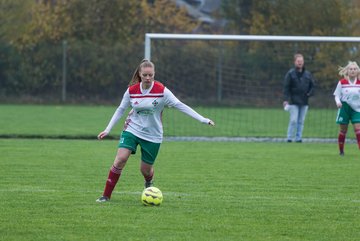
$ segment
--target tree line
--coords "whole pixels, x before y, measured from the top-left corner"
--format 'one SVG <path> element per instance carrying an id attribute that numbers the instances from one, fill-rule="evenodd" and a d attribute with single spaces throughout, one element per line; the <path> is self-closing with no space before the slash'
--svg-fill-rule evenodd
<path id="1" fill-rule="evenodd" d="M 254 1 L 248 0 L 224 0 L 220 9 L 213 14 L 213 18 L 226 20 L 222 27 L 205 26 L 198 20 L 189 15 L 187 10 L 176 6 L 175 1 L 167 0 L 145 0 L 133 1 L 111 0 L 107 1 L 95 0 L 71 0 L 43 1 L 26 0 L 20 1 L 0 0 L 0 99 L 5 100 L 11 98 L 33 97 L 52 102 L 58 101 L 65 73 L 69 98 L 75 101 L 88 100 L 118 102 L 121 93 L 125 90 L 135 68 L 144 55 L 144 33 L 194 33 L 262 35 L 349 36 L 358 36 L 360 30 L 358 17 L 360 12 L 360 7 L 357 1 L 345 0 L 319 0 L 315 1 L 295 0 Z M 279 80 L 279 76 L 273 76 L 268 61 L 284 70 L 290 66 L 279 54 L 285 47 L 290 49 L 289 53 L 299 51 L 304 53 L 319 81 L 318 85 L 324 88 L 333 88 L 337 65 L 345 64 L 347 60 L 359 60 L 359 43 L 333 44 L 286 43 L 283 47 L 271 43 L 247 42 L 240 45 L 226 43 L 228 51 L 222 52 L 222 63 L 226 65 L 241 66 L 251 66 L 252 72 L 262 74 L 269 84 Z M 183 79 L 193 79 L 194 82 L 203 81 L 204 76 L 198 74 L 206 67 L 203 61 L 193 61 L 195 57 L 201 58 L 205 55 L 213 55 L 216 60 L 220 44 L 212 42 L 202 42 L 187 46 L 177 46 L 177 50 L 165 47 L 170 43 L 162 42 L 158 47 L 157 58 L 160 64 L 167 60 L 166 72 L 176 79 L 177 75 L 188 75 Z M 64 53 L 66 57 L 66 73 L 64 69 Z M 213 62 L 214 70 L 219 62 Z M 212 93 L 217 86 L 211 86 Z M 240 59 L 236 54 L 242 54 Z M 288 56 L 291 62 L 293 56 Z"/>

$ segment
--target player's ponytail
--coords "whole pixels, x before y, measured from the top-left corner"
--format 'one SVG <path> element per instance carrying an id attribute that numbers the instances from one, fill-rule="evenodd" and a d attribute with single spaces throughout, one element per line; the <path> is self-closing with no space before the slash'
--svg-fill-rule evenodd
<path id="1" fill-rule="evenodd" d="M 141 68 L 150 67 L 152 67 L 155 71 L 155 65 L 150 61 L 146 59 L 143 59 L 140 63 L 139 65 L 135 70 L 132 77 L 131 81 L 129 82 L 129 86 L 136 84 L 140 82 L 141 82 L 141 78 L 140 73 Z"/>

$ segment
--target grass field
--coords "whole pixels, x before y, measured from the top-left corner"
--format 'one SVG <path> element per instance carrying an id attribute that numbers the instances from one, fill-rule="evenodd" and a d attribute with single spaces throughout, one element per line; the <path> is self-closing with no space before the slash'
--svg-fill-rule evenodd
<path id="1" fill-rule="evenodd" d="M 360 238 L 360 174 L 359 152 L 354 144 L 347 145 L 345 158 L 338 157 L 336 144 L 290 143 L 178 142 L 163 142 L 155 167 L 155 184 L 163 191 L 164 201 L 161 207 L 143 207 L 140 201 L 140 194 L 143 188 L 143 179 L 139 171 L 138 153 L 131 157 L 116 188 L 110 203 L 99 204 L 94 201 L 102 192 L 116 149 L 117 141 L 26 139 L 0 139 L 0 173 L 1 177 L 0 188 L 1 209 L 0 214 L 0 240 L 14 241 L 25 240 L 180 240 L 244 240 L 279 241 L 283 240 L 354 241 Z"/>
<path id="2" fill-rule="evenodd" d="M 0 187 L 0 240 L 123 240 L 175 240 L 213 240 L 280 241 L 285 240 L 348 241 L 359 240 L 360 234 L 360 170 L 359 151 L 356 144 L 346 143 L 345 157 L 341 158 L 334 143 L 248 143 L 226 142 L 164 142 L 156 162 L 155 185 L 161 189 L 164 195 L 164 203 L 159 207 L 143 207 L 139 199 L 143 188 L 143 179 L 139 170 L 139 154 L 131 157 L 116 188 L 110 203 L 100 204 L 94 202 L 101 194 L 116 151 L 117 140 L 97 141 L 95 136 L 105 128 L 116 107 L 88 106 L 0 105 L 0 174 L 1 178 Z M 165 134 L 175 136 L 285 136 L 288 114 L 280 110 L 196 108 L 199 112 L 214 119 L 218 125 L 214 128 L 202 125 L 181 113 L 171 109 L 165 110 L 164 119 Z M 311 110 L 303 137 L 336 138 L 337 126 L 333 123 L 333 110 Z M 113 138 L 118 138 L 122 126 L 120 122 L 111 133 Z M 350 130 L 349 138 L 353 138 Z"/>
<path id="3" fill-rule="evenodd" d="M 0 105 L 0 136 L 4 137 L 13 136 L 32 137 L 50 137 L 93 138 L 105 128 L 117 106 L 78 106 L 28 105 Z M 285 138 L 288 124 L 288 113 L 284 111 L 280 108 L 276 109 L 255 109 L 233 108 L 209 108 L 199 107 L 195 109 L 203 115 L 212 118 L 216 123 L 216 128 L 209 128 L 192 119 L 179 111 L 170 108 L 165 110 L 163 116 L 164 136 L 179 136 L 236 137 L 240 136 L 245 137 L 270 137 Z M 310 107 L 305 125 L 303 138 L 337 138 L 338 127 L 335 123 L 336 109 L 311 109 Z M 117 139 L 124 122 L 124 117 L 113 130 L 111 134 L 113 138 Z M 353 129 L 349 129 L 348 138 L 354 139 Z"/>

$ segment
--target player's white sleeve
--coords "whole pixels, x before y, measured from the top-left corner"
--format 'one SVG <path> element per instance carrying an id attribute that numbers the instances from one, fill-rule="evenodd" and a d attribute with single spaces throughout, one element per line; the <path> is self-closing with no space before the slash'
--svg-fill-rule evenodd
<path id="1" fill-rule="evenodd" d="M 129 107 L 130 103 L 130 95 L 128 89 L 124 94 L 121 102 L 119 106 L 116 110 L 107 126 L 105 130 L 108 134 L 122 116 L 125 110 Z"/>
<path id="2" fill-rule="evenodd" d="M 341 102 L 341 91 L 342 89 L 341 82 L 339 81 L 334 92 L 335 100 L 336 104 L 340 104 Z"/>
<path id="3" fill-rule="evenodd" d="M 168 106 L 177 108 L 179 110 L 184 113 L 201 122 L 205 124 L 209 124 L 210 120 L 210 119 L 204 117 L 198 113 L 190 107 L 178 100 L 172 92 L 166 88 L 165 88 L 164 92 L 165 102 Z"/>

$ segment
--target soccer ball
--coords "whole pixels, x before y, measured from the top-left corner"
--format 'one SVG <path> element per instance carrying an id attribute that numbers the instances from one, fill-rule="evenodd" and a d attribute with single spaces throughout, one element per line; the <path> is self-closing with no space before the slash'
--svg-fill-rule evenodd
<path id="1" fill-rule="evenodd" d="M 145 191 L 142 192 L 141 199 L 142 203 L 146 206 L 158 206 L 162 203 L 163 199 L 163 197 L 162 193 L 159 188 L 153 187 L 149 187 L 143 190 Z"/>

